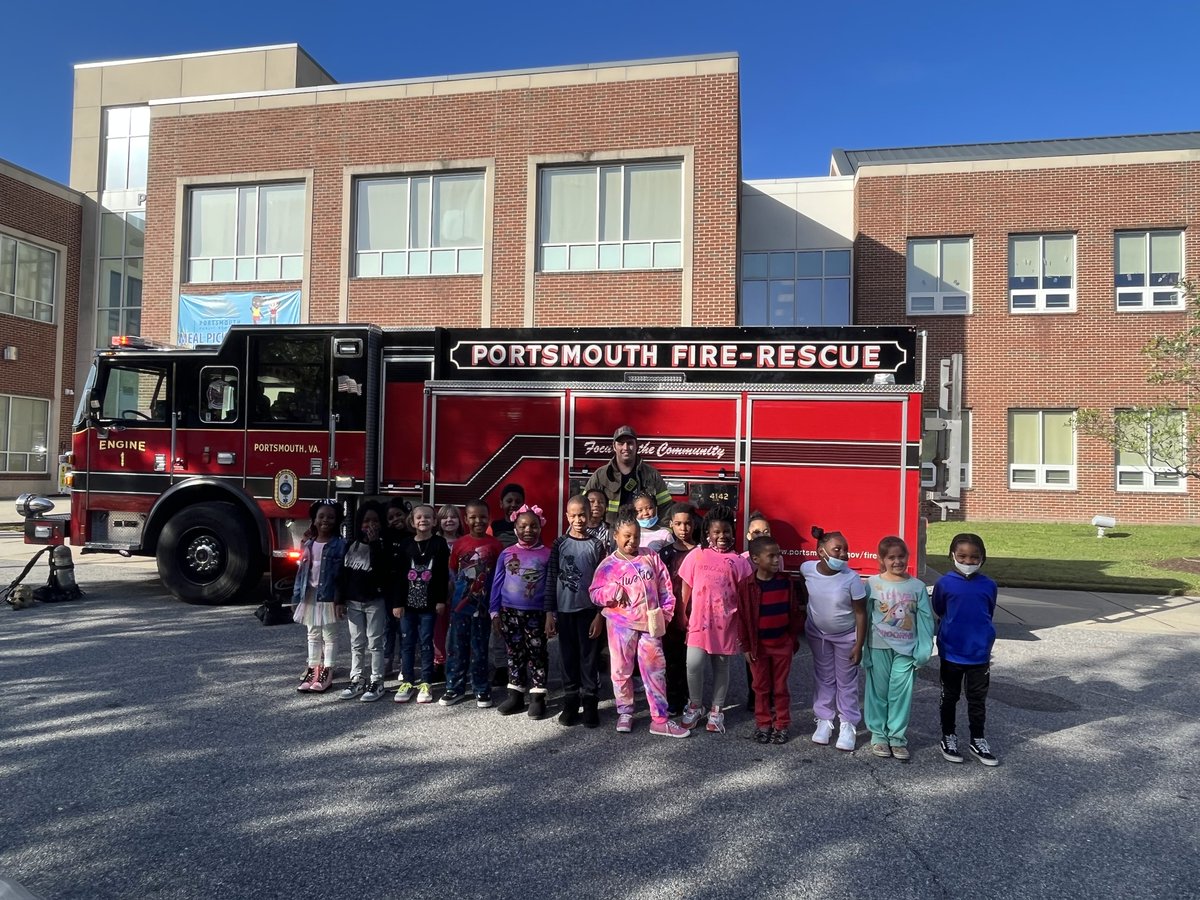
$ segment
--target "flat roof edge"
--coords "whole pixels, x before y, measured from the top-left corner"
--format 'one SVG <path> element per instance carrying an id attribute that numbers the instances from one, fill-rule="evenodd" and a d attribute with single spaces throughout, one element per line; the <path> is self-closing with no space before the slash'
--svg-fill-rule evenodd
<path id="1" fill-rule="evenodd" d="M 84 194 L 66 185 L 10 161 L 0 158 L 0 173 L 35 188 L 57 196 L 77 205 L 82 205 L 85 198 Z"/>
<path id="2" fill-rule="evenodd" d="M 735 51 L 729 52 L 635 60 L 603 62 L 428 76 L 361 82 L 338 83 L 305 87 L 158 99 L 149 101 L 149 105 L 175 105 L 220 100 L 232 100 L 256 97 L 353 90 L 426 83 L 445 83 L 485 78 L 496 78 L 618 68 L 639 67 L 730 59 L 740 61 L 740 55 Z"/>
<path id="3" fill-rule="evenodd" d="M 116 65 L 137 64 L 151 62 L 255 52 L 283 49 L 298 49 L 316 63 L 315 59 L 300 47 L 297 42 L 207 51 L 200 51 L 157 56 L 88 62 L 74 64 L 73 69 L 85 69 Z"/>

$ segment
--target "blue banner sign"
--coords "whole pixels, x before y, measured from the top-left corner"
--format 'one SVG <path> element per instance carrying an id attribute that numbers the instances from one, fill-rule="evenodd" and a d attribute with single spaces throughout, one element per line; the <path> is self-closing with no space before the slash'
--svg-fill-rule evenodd
<path id="1" fill-rule="evenodd" d="M 297 290 L 281 292 L 232 292 L 210 295 L 181 294 L 179 299 L 177 343 L 181 345 L 220 345 L 229 327 L 235 324 L 300 324 L 301 292 Z"/>

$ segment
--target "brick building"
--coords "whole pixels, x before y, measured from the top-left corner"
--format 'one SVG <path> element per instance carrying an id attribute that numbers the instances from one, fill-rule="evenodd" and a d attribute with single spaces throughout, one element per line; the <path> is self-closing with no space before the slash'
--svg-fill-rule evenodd
<path id="1" fill-rule="evenodd" d="M 69 449 L 75 388 L 76 337 L 79 303 L 82 197 L 72 190 L 7 162 L 0 161 L 0 495 L 14 495 L 26 491 L 45 493 L 57 491 L 58 455 Z"/>

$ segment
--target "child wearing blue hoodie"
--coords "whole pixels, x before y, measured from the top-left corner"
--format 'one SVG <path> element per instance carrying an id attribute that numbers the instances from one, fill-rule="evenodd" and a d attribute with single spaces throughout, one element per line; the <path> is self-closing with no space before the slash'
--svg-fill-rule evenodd
<path id="1" fill-rule="evenodd" d="M 985 766 L 997 766 L 1000 762 L 992 752 L 985 737 L 985 708 L 990 678 L 990 659 L 996 635 L 993 620 L 997 597 L 997 587 L 994 581 L 978 571 L 987 558 L 983 540 L 974 533 L 960 533 L 953 538 L 949 555 L 955 569 L 942 576 L 935 584 L 932 599 L 933 612 L 938 616 L 937 641 L 940 659 L 942 754 L 949 762 L 962 763 L 964 758 L 958 747 L 956 732 L 956 707 L 965 682 L 970 733 L 969 752 Z"/>

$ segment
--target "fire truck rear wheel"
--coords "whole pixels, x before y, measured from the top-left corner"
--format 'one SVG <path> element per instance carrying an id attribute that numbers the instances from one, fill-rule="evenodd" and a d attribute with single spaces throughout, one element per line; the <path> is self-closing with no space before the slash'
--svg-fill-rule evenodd
<path id="1" fill-rule="evenodd" d="M 253 534 L 244 514 L 231 503 L 211 502 L 188 507 L 175 514 L 163 527 L 157 546 L 157 568 L 164 586 L 174 595 L 185 602 L 215 604 L 237 599 L 258 583 L 263 573 L 257 549 L 257 535 Z"/>

